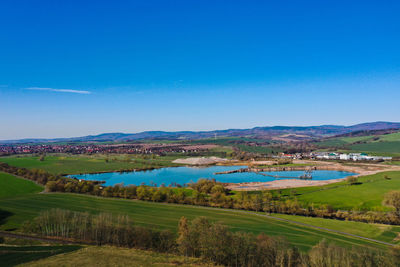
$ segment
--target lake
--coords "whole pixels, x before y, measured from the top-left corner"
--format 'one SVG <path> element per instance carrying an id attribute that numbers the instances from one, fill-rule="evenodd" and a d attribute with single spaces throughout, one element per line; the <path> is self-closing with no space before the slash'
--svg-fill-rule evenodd
<path id="1" fill-rule="evenodd" d="M 183 185 L 191 182 L 195 182 L 201 178 L 215 179 L 220 182 L 227 183 L 258 182 L 266 182 L 276 180 L 277 178 L 264 176 L 256 173 L 250 172 L 226 174 L 215 175 L 214 173 L 219 172 L 234 170 L 247 167 L 248 166 L 212 166 L 208 167 L 169 167 L 146 171 L 126 172 L 122 173 L 118 172 L 94 174 L 70 175 L 70 177 L 74 177 L 85 180 L 94 180 L 105 181 L 105 186 L 110 186 L 122 183 L 125 185 L 141 185 L 142 183 L 148 185 L 155 184 L 159 186 L 164 183 L 166 187 L 173 183 Z M 316 170 L 312 172 L 313 180 L 327 180 L 343 178 L 354 175 L 354 173 L 340 171 L 326 170 Z M 273 175 L 286 176 L 295 178 L 304 174 L 304 171 L 281 171 L 277 172 L 264 172 L 262 173 Z"/>

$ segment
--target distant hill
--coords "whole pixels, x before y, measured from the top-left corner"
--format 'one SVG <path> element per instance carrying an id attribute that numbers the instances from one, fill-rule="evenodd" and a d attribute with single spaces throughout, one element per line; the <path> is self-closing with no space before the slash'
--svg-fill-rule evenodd
<path id="1" fill-rule="evenodd" d="M 367 131 L 391 129 L 400 129 L 400 123 L 390 122 L 372 122 L 348 126 L 332 125 L 310 126 L 282 126 L 260 127 L 256 127 L 249 129 L 232 129 L 209 131 L 180 131 L 176 132 L 154 131 L 148 131 L 137 133 L 105 133 L 97 135 L 92 135 L 80 137 L 70 138 L 42 139 L 31 139 L 9 140 L 0 141 L 1 144 L 24 143 L 64 142 L 117 142 L 154 139 L 168 139 L 175 140 L 211 138 L 216 136 L 219 137 L 251 137 L 255 138 L 268 139 L 279 136 L 287 135 L 296 136 L 301 136 L 302 140 L 307 139 L 319 138 L 345 134 L 358 131 Z"/>

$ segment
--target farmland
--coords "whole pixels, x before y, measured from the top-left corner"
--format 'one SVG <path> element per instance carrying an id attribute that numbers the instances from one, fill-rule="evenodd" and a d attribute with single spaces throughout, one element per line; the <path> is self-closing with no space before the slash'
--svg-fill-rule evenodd
<path id="1" fill-rule="evenodd" d="M 137 225 L 149 226 L 158 229 L 167 229 L 176 232 L 179 219 L 184 216 L 190 219 L 200 216 L 204 216 L 214 221 L 221 221 L 235 231 L 247 231 L 255 233 L 263 232 L 269 235 L 286 237 L 288 241 L 304 250 L 306 250 L 324 238 L 345 246 L 357 245 L 377 248 L 383 246 L 378 244 L 360 239 L 326 231 L 298 225 L 288 222 L 277 221 L 271 218 L 264 217 L 248 212 L 240 212 L 233 210 L 227 210 L 189 206 L 165 204 L 117 199 L 102 198 L 75 194 L 56 194 L 31 194 L 21 195 L 0 199 L 0 207 L 9 214 L 0 229 L 5 230 L 19 229 L 24 222 L 37 216 L 41 211 L 53 208 L 59 208 L 77 211 L 87 211 L 93 213 L 107 212 L 115 214 L 128 214 Z M 369 231 L 365 233 L 364 237 L 374 237 L 379 240 L 388 241 L 387 236 L 394 236 L 398 228 L 386 228 L 383 232 L 380 226 L 370 226 Z M 364 225 L 363 223 L 348 222 L 342 222 L 341 229 L 351 232 L 355 224 Z M 159 220 L 154 220 L 155 216 Z M 317 227 L 319 222 L 315 222 Z"/>
<path id="2" fill-rule="evenodd" d="M 13 166 L 21 167 L 31 169 L 42 169 L 54 174 L 73 174 L 86 173 L 107 172 L 127 170 L 138 168 L 164 167 L 169 166 L 178 166 L 180 165 L 170 162 L 178 157 L 170 156 L 155 156 L 154 158 L 148 157 L 139 157 L 132 155 L 95 155 L 91 156 L 81 155 L 62 155 L 54 155 L 46 156 L 42 162 L 39 156 L 22 156 L 0 157 L 0 161 L 7 163 Z"/>
<path id="3" fill-rule="evenodd" d="M 366 211 L 370 210 L 381 211 L 385 211 L 390 210 L 390 208 L 382 205 L 384 194 L 390 191 L 400 187 L 400 172 L 385 172 L 361 177 L 358 178 L 359 185 L 350 185 L 345 181 L 323 186 L 307 187 L 292 189 L 277 190 L 272 192 L 276 193 L 279 191 L 283 194 L 293 198 L 293 192 L 295 192 L 297 200 L 307 205 L 317 205 L 327 204 L 336 209 L 343 210 L 361 210 Z M 386 176 L 391 179 L 385 179 Z"/>
<path id="4" fill-rule="evenodd" d="M 0 173 L 0 198 L 4 198 L 6 197 L 22 195 L 22 194 L 37 193 L 43 190 L 43 187 L 36 184 L 30 181 L 29 181 L 22 179 L 17 179 L 13 176 L 9 174 L 1 172 Z"/>
<path id="5" fill-rule="evenodd" d="M 351 152 L 366 152 L 376 154 L 392 156 L 399 156 L 400 146 L 400 132 L 395 132 L 395 133 L 376 135 L 358 136 L 350 137 L 352 136 L 330 138 L 319 141 L 314 144 L 318 147 L 345 150 Z"/>
<path id="6" fill-rule="evenodd" d="M 201 266 L 215 266 L 210 264 L 205 263 L 201 260 L 196 258 L 191 258 L 169 254 L 159 253 L 148 251 L 134 249 L 111 247 L 98 247 L 88 246 L 81 249 L 64 254 L 57 255 L 49 258 L 45 258 L 38 261 L 23 265 L 20 267 L 27 266 L 96 266 L 100 267 L 105 266 L 174 266 L 178 265 L 183 267 L 194 266 L 200 267 Z"/>
<path id="7" fill-rule="evenodd" d="M 24 245 L 20 246 L 12 245 L 0 245 L 0 258 L 1 266 L 7 267 L 16 265 L 26 263 L 30 262 L 57 255 L 59 254 L 66 255 L 81 248 L 80 246 L 72 245 L 27 245 L 29 246 Z"/>

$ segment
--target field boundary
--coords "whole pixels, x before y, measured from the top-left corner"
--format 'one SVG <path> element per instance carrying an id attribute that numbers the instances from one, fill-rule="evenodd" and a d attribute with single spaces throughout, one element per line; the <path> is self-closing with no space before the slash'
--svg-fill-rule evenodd
<path id="1" fill-rule="evenodd" d="M 397 246 L 394 244 L 383 241 L 378 240 L 349 233 L 341 231 L 313 225 L 305 223 L 299 222 L 293 220 L 285 219 L 255 212 L 242 210 L 229 209 L 213 207 L 208 207 L 192 205 L 175 204 L 163 203 L 157 203 L 163 205 L 185 206 L 189 206 L 201 209 L 214 210 L 219 210 L 227 212 L 231 212 L 247 214 L 254 215 L 271 219 L 290 223 L 308 227 L 334 233 L 353 237 L 385 245 L 390 246 Z M 139 200 L 134 200 L 137 201 L 141 201 Z M 331 219 L 326 219 L 329 220 Z"/>

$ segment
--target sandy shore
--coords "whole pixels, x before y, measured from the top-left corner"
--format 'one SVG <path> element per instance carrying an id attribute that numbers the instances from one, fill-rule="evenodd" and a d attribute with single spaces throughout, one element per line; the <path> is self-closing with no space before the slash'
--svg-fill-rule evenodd
<path id="1" fill-rule="evenodd" d="M 338 182 L 347 178 L 340 178 L 342 179 L 322 180 L 324 181 L 310 180 L 288 179 L 276 180 L 268 182 L 258 182 L 240 183 L 230 184 L 226 186 L 228 189 L 238 191 L 245 191 L 262 190 L 275 189 L 292 188 L 301 187 L 316 186 L 320 186 Z"/>
<path id="2" fill-rule="evenodd" d="M 275 189 L 292 188 L 301 187 L 316 186 L 320 186 L 338 182 L 339 182 L 347 178 L 340 178 L 342 179 L 322 180 L 324 181 L 314 180 L 286 179 L 283 179 L 266 182 L 233 183 L 226 186 L 228 188 L 232 190 L 240 190 L 244 191 L 261 190 Z M 318 169 L 323 170 L 335 170 L 356 173 L 355 177 L 370 175 L 386 171 L 400 171 L 400 166 L 387 165 L 383 164 L 365 163 L 354 163 L 350 162 L 347 164 L 343 164 L 335 162 L 311 161 L 306 161 L 300 160 L 295 163 L 306 163 L 312 166 L 318 166 Z M 267 162 L 263 162 L 264 164 Z"/>

